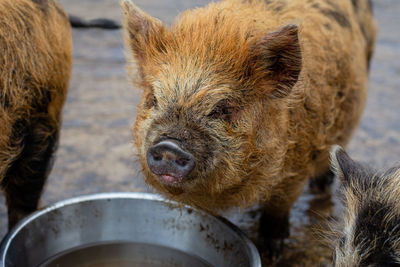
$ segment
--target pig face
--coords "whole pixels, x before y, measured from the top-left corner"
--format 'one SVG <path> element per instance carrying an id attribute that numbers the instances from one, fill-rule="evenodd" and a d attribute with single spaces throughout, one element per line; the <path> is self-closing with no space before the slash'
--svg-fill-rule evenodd
<path id="1" fill-rule="evenodd" d="M 258 170 L 258 166 L 264 159 L 265 144 L 270 143 L 268 148 L 273 148 L 279 138 L 279 132 L 284 130 L 283 122 L 286 115 L 279 106 L 296 82 L 301 68 L 301 54 L 297 34 L 297 26 L 289 25 L 279 30 L 252 38 L 246 29 L 231 27 L 234 20 L 222 15 L 218 24 L 206 16 L 194 18 L 189 14 L 181 18 L 180 22 L 168 30 L 158 21 L 137 8 L 129 1 L 123 1 L 122 5 L 125 15 L 125 41 L 133 61 L 130 65 L 131 70 L 130 75 L 135 77 L 143 91 L 143 97 L 139 106 L 134 132 L 139 155 L 147 182 L 170 196 L 185 195 L 186 199 L 196 194 L 205 197 L 218 194 L 222 192 L 234 194 L 252 174 Z"/>

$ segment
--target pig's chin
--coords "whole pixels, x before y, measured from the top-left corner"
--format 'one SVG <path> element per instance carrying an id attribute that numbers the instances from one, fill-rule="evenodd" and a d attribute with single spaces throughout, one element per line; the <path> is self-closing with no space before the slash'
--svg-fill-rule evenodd
<path id="1" fill-rule="evenodd" d="M 187 191 L 189 189 L 187 188 L 191 183 L 191 179 L 186 179 L 182 177 L 179 177 L 168 174 L 164 174 L 166 175 L 155 175 L 158 182 L 161 185 L 162 189 L 172 195 L 179 195 Z"/>
<path id="2" fill-rule="evenodd" d="M 182 178 L 172 176 L 168 175 L 157 175 L 157 177 L 159 181 L 164 189 L 166 191 L 170 194 L 176 196 L 182 194 L 184 191 L 182 187 Z"/>

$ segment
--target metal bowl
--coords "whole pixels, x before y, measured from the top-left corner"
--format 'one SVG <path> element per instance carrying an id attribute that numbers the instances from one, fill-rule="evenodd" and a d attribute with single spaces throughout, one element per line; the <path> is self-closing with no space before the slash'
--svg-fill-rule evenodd
<path id="1" fill-rule="evenodd" d="M 60 202 L 33 214 L 22 221 L 4 238 L 0 246 L 0 266 L 12 267 L 47 266 L 78 266 L 83 261 L 76 254 L 83 251 L 92 251 L 86 255 L 92 255 L 96 258 L 109 254 L 117 258 L 130 257 L 130 263 L 126 266 L 134 266 L 135 257 L 140 257 L 142 261 L 137 266 L 145 266 L 146 258 L 149 262 L 149 266 L 169 266 L 202 266 L 232 266 L 261 266 L 260 257 L 253 243 L 236 227 L 224 219 L 212 216 L 200 210 L 194 209 L 188 206 L 180 206 L 157 195 L 142 193 L 105 193 L 74 198 Z M 68 258 L 67 263 L 48 264 L 53 258 Z M 78 264 L 73 263 L 76 255 Z M 75 253 L 74 258 L 67 253 Z M 81 253 L 80 257 L 85 257 L 85 253 Z M 116 248 L 122 245 L 122 249 Z"/>

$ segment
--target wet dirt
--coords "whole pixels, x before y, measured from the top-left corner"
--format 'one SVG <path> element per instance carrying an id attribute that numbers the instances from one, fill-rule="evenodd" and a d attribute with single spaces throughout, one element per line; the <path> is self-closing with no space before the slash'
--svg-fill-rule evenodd
<path id="1" fill-rule="evenodd" d="M 56 161 L 42 197 L 41 207 L 74 196 L 101 192 L 124 191 L 152 191 L 143 181 L 131 136 L 131 130 L 140 96 L 140 91 L 130 85 L 126 77 L 124 52 L 121 31 L 106 31 L 98 29 L 82 30 L 73 29 L 74 49 L 74 62 L 68 98 L 63 113 L 63 123 L 59 148 L 56 154 Z M 371 68 L 369 99 L 361 124 L 348 148 L 350 155 L 360 161 L 379 168 L 400 164 L 400 32 L 397 27 L 400 23 L 400 0 L 374 0 L 374 9 L 379 25 L 379 36 Z M 263 266 L 325 266 L 329 264 L 331 253 L 330 243 L 326 233 L 329 223 L 341 217 L 341 206 L 337 194 L 337 184 L 333 184 L 329 193 L 313 194 L 306 188 L 291 212 L 291 236 L 285 242 L 285 249 L 281 258 L 273 262 L 263 257 Z M 99 17 L 105 17 L 117 20 L 121 20 L 121 14 L 117 0 L 59 0 L 68 13 L 89 19 Z M 186 9 L 207 4 L 207 0 L 135 0 L 136 4 L 151 14 L 170 24 L 178 13 Z M 253 240 L 257 239 L 257 221 L 260 215 L 256 207 L 243 212 L 233 211 L 225 215 L 232 221 L 244 230 Z M 2 237 L 6 232 L 7 219 L 4 197 L 1 196 L 0 215 L 0 233 Z"/>

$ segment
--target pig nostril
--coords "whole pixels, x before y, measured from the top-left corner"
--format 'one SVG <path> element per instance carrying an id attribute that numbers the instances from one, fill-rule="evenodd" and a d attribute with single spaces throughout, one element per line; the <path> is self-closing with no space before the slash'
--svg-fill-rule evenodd
<path id="1" fill-rule="evenodd" d="M 154 156 L 153 154 L 153 159 L 156 161 L 161 161 L 162 160 L 162 156 L 159 154 L 155 154 Z"/>
<path id="2" fill-rule="evenodd" d="M 175 161 L 178 165 L 182 167 L 186 166 L 189 160 L 187 159 L 179 159 Z"/>

